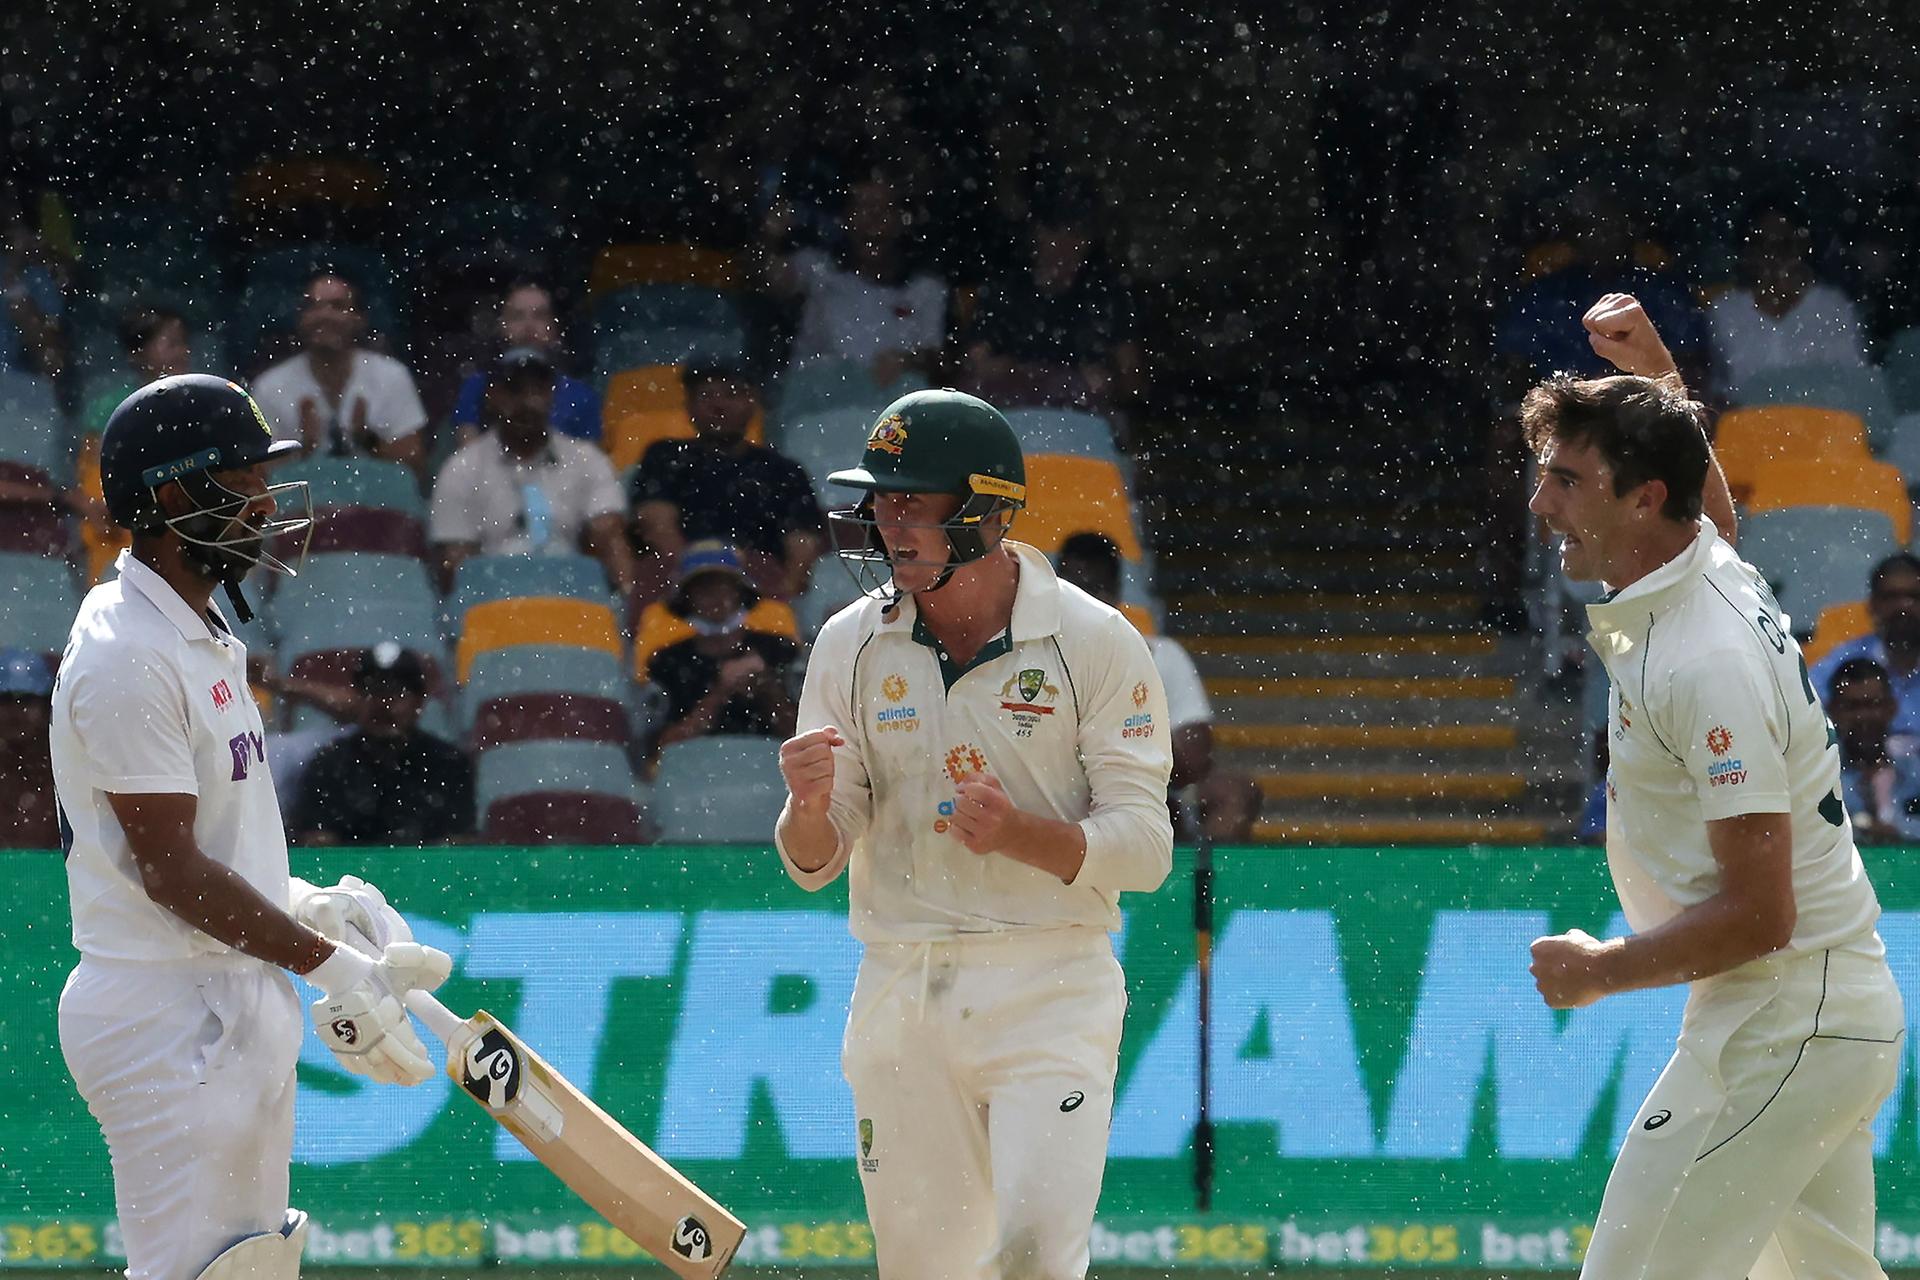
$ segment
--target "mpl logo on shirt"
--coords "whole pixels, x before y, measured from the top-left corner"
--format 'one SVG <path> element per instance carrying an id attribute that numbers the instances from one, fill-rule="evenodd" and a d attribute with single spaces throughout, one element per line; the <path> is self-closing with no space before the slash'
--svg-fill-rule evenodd
<path id="1" fill-rule="evenodd" d="M 231 781 L 237 782 L 247 780 L 253 764 L 265 764 L 263 736 L 252 731 L 233 736 L 228 743 L 232 758 L 233 766 Z"/>

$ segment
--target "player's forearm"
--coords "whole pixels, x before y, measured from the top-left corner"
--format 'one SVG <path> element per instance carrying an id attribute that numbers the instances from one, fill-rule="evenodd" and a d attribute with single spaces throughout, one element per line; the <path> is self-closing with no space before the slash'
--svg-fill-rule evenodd
<path id="1" fill-rule="evenodd" d="M 165 859 L 165 871 L 143 867 L 143 879 L 148 895 L 160 906 L 221 943 L 250 956 L 297 973 L 308 973 L 333 953 L 333 944 L 298 922 L 231 869 L 189 847 Z"/>
<path id="2" fill-rule="evenodd" d="M 1078 823 L 1068 822 L 1016 810 L 1011 816 L 997 851 L 1003 855 L 1057 877 L 1064 883 L 1071 883 L 1078 875 L 1085 860 L 1087 848 L 1086 834 Z"/>
<path id="3" fill-rule="evenodd" d="M 1703 490 L 1703 508 L 1706 515 L 1715 526 L 1721 537 L 1731 545 L 1737 544 L 1737 519 L 1729 485 L 1716 454 L 1709 450 L 1709 468 Z"/>
<path id="4" fill-rule="evenodd" d="M 819 872 L 828 866 L 839 853 L 840 835 L 831 819 L 828 804 L 808 805 L 797 804 L 790 795 L 776 824 L 776 844 L 798 871 L 808 874 Z"/>
<path id="5" fill-rule="evenodd" d="M 1609 940 L 1597 968 L 1608 991 L 1626 991 L 1685 983 L 1727 972 L 1778 950 L 1790 942 L 1795 921 L 1792 907 L 1770 908 L 1723 892 L 1687 909 L 1658 928 L 1626 938 Z"/>

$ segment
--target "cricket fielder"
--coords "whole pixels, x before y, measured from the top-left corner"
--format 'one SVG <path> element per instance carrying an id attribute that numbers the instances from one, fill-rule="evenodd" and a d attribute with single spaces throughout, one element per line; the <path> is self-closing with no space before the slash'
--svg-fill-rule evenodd
<path id="1" fill-rule="evenodd" d="M 857 510 L 834 514 L 861 548 L 845 554 L 867 594 L 823 627 L 806 673 L 796 735 L 779 750 L 789 794 L 775 837 L 788 874 L 812 891 L 849 872 L 852 932 L 866 946 L 849 1013 L 842 1063 L 856 1102 L 858 1161 L 883 1280 L 1065 1280 L 1086 1275 L 1092 1220 L 1103 1176 L 1126 991 L 1108 934 L 1119 925 L 1118 894 L 1155 891 L 1170 871 L 1172 834 L 1164 801 L 1171 765 L 1165 696 L 1144 641 L 1120 613 L 1057 578 L 1045 555 L 1007 539 L 1008 522 L 1025 501 L 1025 468 L 1016 436 L 1001 413 L 972 396 L 939 389 L 907 395 L 879 415 L 859 465 L 830 478 L 864 493 Z"/>
<path id="2" fill-rule="evenodd" d="M 222 585 L 240 618 L 250 617 L 239 584 L 255 563 L 292 572 L 267 551 L 267 538 L 304 532 L 311 518 L 276 519 L 279 501 L 306 498 L 304 483 L 268 484 L 266 465 L 302 445 L 275 443 L 258 407 L 240 386 L 212 376 L 166 377 L 132 394 L 113 414 L 104 431 L 100 467 L 110 516 L 134 535 L 114 580 L 92 589 L 80 609 L 58 671 L 51 726 L 52 766 L 61 813 L 75 946 L 82 954 L 59 1000 L 59 1033 L 66 1064 L 108 1144 L 130 1280 L 290 1280 L 298 1274 L 306 1217 L 287 1206 L 300 1019 L 289 969 L 327 993 L 312 1008 L 318 1032 L 351 1071 L 379 1080 L 416 1084 L 432 1070 L 399 1002 L 409 988 L 438 986 L 450 966 L 445 954 L 416 944 L 376 891 L 352 879 L 329 892 L 293 880 L 258 709 L 249 691 L 245 650 L 210 597 Z M 341 890 L 361 904 L 356 914 L 396 941 L 377 957 L 328 941 L 289 910 Z"/>
<path id="3" fill-rule="evenodd" d="M 1522 419 L 1542 472 L 1531 506 L 1561 540 L 1561 561 L 1570 578 L 1603 581 L 1608 593 L 1589 608 L 1592 644 L 1612 679 L 1606 856 L 1633 936 L 1600 941 L 1578 930 L 1534 942 L 1532 973 L 1551 1007 L 1576 1008 L 1618 991 L 1691 983 L 1677 1050 L 1636 1115 L 1607 1186 L 1582 1274 L 1600 1280 L 1738 1280 L 1742 1277 L 1876 1278 L 1871 1121 L 1901 1073 L 1905 1015 L 1875 927 L 1879 911 L 1841 798 L 1836 741 L 1787 624 L 1765 582 L 1700 515 L 1711 460 L 1700 406 L 1685 397 L 1659 339 L 1633 299 L 1610 295 L 1586 318 L 1596 349 L 1643 376 L 1547 380 L 1526 397 Z"/>

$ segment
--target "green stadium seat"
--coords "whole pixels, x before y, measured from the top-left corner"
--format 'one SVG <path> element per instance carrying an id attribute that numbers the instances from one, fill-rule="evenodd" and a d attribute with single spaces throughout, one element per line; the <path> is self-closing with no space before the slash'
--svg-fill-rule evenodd
<path id="1" fill-rule="evenodd" d="M 671 843 L 769 843 L 787 792 L 778 765 L 778 742 L 769 737 L 718 735 L 674 743 L 661 751 L 653 787 L 653 814 L 661 841 Z"/>

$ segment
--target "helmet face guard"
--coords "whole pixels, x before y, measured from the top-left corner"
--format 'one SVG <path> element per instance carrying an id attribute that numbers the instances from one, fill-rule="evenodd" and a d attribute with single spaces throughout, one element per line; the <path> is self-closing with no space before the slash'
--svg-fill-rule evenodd
<path id="1" fill-rule="evenodd" d="M 176 516 L 160 516 L 155 525 L 180 535 L 185 556 L 218 582 L 237 584 L 256 565 L 296 578 L 304 562 L 314 526 L 310 490 L 307 481 L 287 481 L 269 485 L 264 493 L 279 507 L 297 505 L 301 515 L 275 518 L 258 528 L 242 522 L 242 514 L 260 497 L 243 494 L 222 483 L 213 472 L 204 470 L 173 477 L 196 508 Z M 273 540 L 301 535 L 291 564 L 268 549 Z M 155 507 L 160 510 L 157 490 L 152 494 Z"/>
<path id="2" fill-rule="evenodd" d="M 938 530 L 945 534 L 950 553 L 927 591 L 944 587 L 959 566 L 981 559 L 1004 541 L 1019 510 L 1026 505 L 1025 485 L 976 472 L 968 477 L 969 490 L 958 510 L 944 521 L 935 523 L 896 523 L 894 528 Z M 895 560 L 884 539 L 874 514 L 876 496 L 880 489 L 871 489 L 856 508 L 829 512 L 830 530 L 837 535 L 852 534 L 836 553 L 864 596 L 886 603 L 897 603 L 902 594 L 893 584 Z M 1006 511 L 1009 518 L 996 524 L 991 517 Z"/>

